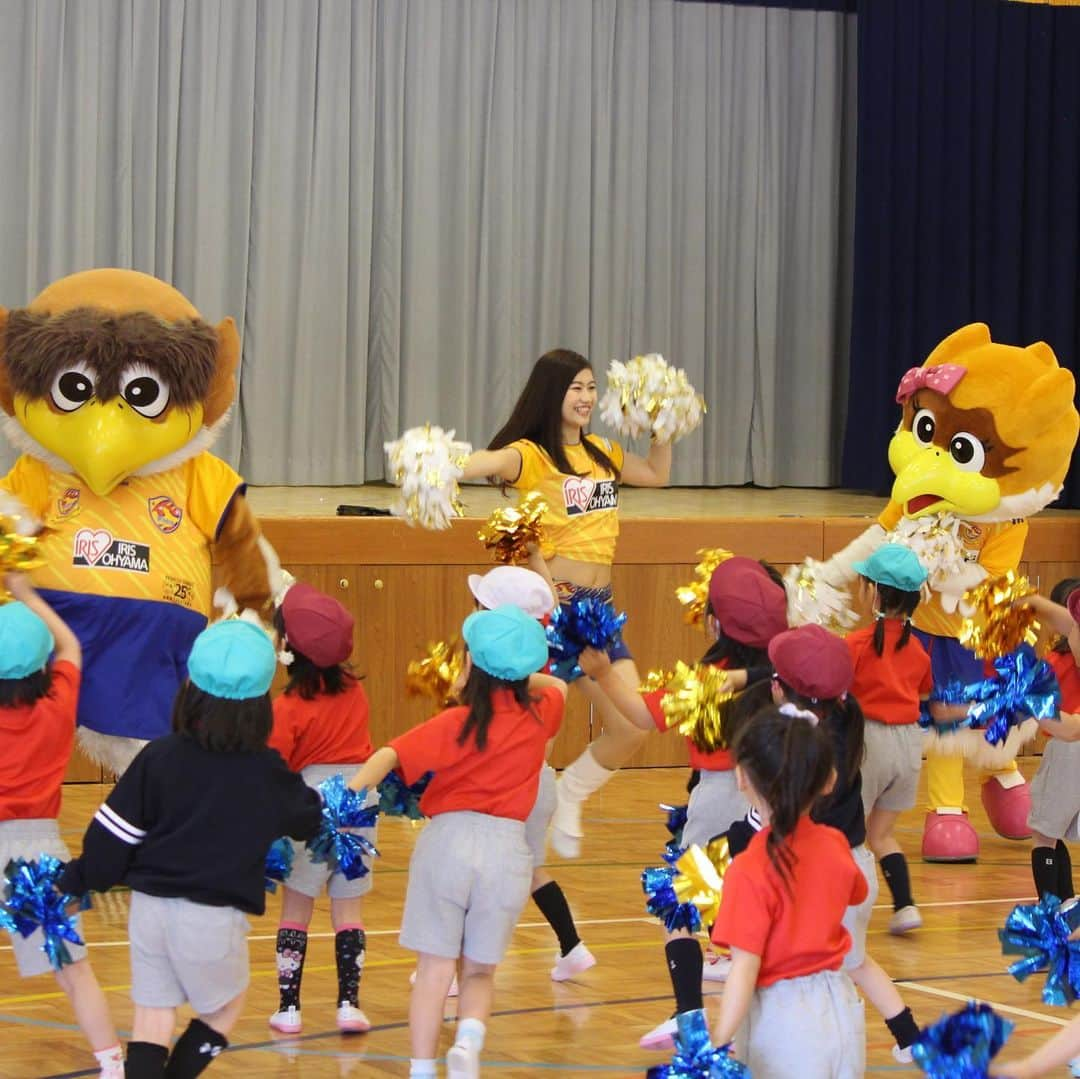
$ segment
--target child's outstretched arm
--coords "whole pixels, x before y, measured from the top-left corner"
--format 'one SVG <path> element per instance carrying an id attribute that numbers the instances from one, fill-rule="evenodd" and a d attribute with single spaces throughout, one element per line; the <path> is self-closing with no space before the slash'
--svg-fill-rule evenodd
<path id="1" fill-rule="evenodd" d="M 591 648 L 585 648 L 579 657 L 578 662 L 583 672 L 597 683 L 618 711 L 635 725 L 644 730 L 652 730 L 655 725 L 651 714 L 642 696 L 624 681 L 613 669 L 609 658 L 605 652 Z"/>
<path id="2" fill-rule="evenodd" d="M 713 1033 L 713 1044 L 718 1047 L 731 1042 L 749 1011 L 756 985 L 762 957 L 736 947 L 731 947 L 732 966 L 724 987 L 719 1019 Z"/>
<path id="3" fill-rule="evenodd" d="M 397 751 L 389 746 L 384 746 L 376 751 L 360 768 L 348 782 L 348 787 L 353 790 L 373 789 L 393 770 L 399 765 L 399 757 Z"/>
<path id="4" fill-rule="evenodd" d="M 4 578 L 4 585 L 14 598 L 23 603 L 43 620 L 54 638 L 55 643 L 54 662 L 63 661 L 71 663 L 75 667 L 81 669 L 81 645 L 71 629 L 41 597 L 34 588 L 28 576 L 21 573 L 7 573 Z"/>
<path id="5" fill-rule="evenodd" d="M 547 688 L 557 688 L 565 700 L 567 695 L 567 684 L 563 681 L 555 676 L 548 674 L 537 672 L 529 677 L 528 683 L 530 691 L 537 692 L 541 691 Z"/>
<path id="6" fill-rule="evenodd" d="M 988 1072 L 989 1076 L 1004 1077 L 1011 1079 L 1036 1079 L 1068 1064 L 1070 1060 L 1080 1054 L 1080 1017 L 1077 1017 L 1031 1054 L 1019 1061 L 1010 1063 L 998 1062 L 991 1065 Z"/>

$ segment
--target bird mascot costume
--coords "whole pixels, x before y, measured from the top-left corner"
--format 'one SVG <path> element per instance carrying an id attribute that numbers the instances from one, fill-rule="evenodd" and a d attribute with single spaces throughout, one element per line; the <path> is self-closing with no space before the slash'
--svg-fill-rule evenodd
<path id="1" fill-rule="evenodd" d="M 128 270 L 98 268 L 52 282 L 25 308 L 0 311 L 0 400 L 9 439 L 22 453 L 0 485 L 0 512 L 17 519 L 19 532 L 39 532 L 38 552 L 44 564 L 34 578 L 43 595 L 79 637 L 85 655 L 79 706 L 80 741 L 87 753 L 119 774 L 145 741 L 169 732 L 173 697 L 184 680 L 191 643 L 206 624 L 212 607 L 211 563 L 239 605 L 265 613 L 276 584 L 277 564 L 245 499 L 243 481 L 226 463 L 206 452 L 227 419 L 235 393 L 240 340 L 231 318 L 212 327 L 179 291 L 154 277 Z"/>
<path id="2" fill-rule="evenodd" d="M 984 665 L 957 640 L 965 612 L 964 593 L 984 580 L 1018 568 L 1028 530 L 1027 518 L 1052 502 L 1060 492 L 1076 442 L 1080 420 L 1074 403 L 1075 381 L 1044 342 L 1018 347 L 993 342 L 986 324 L 970 324 L 943 340 L 921 366 L 906 372 L 895 396 L 903 411 L 899 426 L 889 443 L 888 458 L 895 477 L 890 500 L 877 522 L 826 563 L 798 566 L 788 579 L 793 586 L 792 613 L 799 621 L 816 620 L 829 589 L 843 589 L 856 576 L 852 565 L 886 541 L 912 547 L 929 572 L 929 595 L 916 610 L 912 623 L 930 655 L 935 685 L 976 682 L 985 677 Z M 923 856 L 928 861 L 973 861 L 978 855 L 978 838 L 964 807 L 963 756 L 929 750 L 927 771 L 929 811 L 924 827 Z M 1013 759 L 1006 766 L 983 775 L 982 802 L 995 831 L 1007 838 L 1028 837 L 1029 790 Z"/>

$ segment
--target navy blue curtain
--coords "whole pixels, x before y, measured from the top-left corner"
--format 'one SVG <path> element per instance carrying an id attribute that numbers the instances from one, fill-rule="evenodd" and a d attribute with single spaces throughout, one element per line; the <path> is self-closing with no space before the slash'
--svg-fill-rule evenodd
<path id="1" fill-rule="evenodd" d="M 1077 306 L 1080 292 L 1080 10 L 991 0 L 860 0 L 858 8 L 858 146 L 851 367 L 842 477 L 844 485 L 886 493 L 892 480 L 884 451 L 900 414 L 893 395 L 902 372 L 922 362 L 940 338 L 969 321 L 987 322 L 995 339 L 1020 345 L 1043 339 L 1075 374 L 1080 352 Z M 1080 507 L 1080 469 L 1075 458 L 1060 505 Z"/>

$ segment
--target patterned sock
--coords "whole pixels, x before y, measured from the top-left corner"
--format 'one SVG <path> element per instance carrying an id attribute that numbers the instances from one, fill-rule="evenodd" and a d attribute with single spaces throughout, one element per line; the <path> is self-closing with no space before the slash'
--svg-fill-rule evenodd
<path id="1" fill-rule="evenodd" d="M 1059 885 L 1058 868 L 1055 848 L 1040 846 L 1032 848 L 1031 855 L 1032 872 L 1038 899 L 1047 894 L 1057 895 Z"/>
<path id="2" fill-rule="evenodd" d="M 886 1024 L 900 1049 L 907 1049 L 918 1037 L 920 1032 L 918 1026 L 915 1022 L 910 1008 L 906 1007 L 903 1011 L 891 1018 L 886 1020 Z"/>
<path id="3" fill-rule="evenodd" d="M 484 1023 L 478 1019 L 472 1018 L 464 1018 L 459 1021 L 455 1038 L 455 1044 L 471 1047 L 478 1054 L 482 1051 L 487 1028 Z"/>
<path id="4" fill-rule="evenodd" d="M 291 1007 L 300 1009 L 300 993 L 308 936 L 306 928 L 296 923 L 281 923 L 277 934 L 276 949 L 278 984 L 280 997 L 279 1010 L 284 1011 Z"/>
<path id="5" fill-rule="evenodd" d="M 911 889 L 909 871 L 905 856 L 899 852 L 884 856 L 880 862 L 883 874 L 893 898 L 894 911 L 898 911 L 905 907 L 914 905 Z"/>
<path id="6" fill-rule="evenodd" d="M 165 1079 L 192 1079 L 201 1074 L 228 1045 L 227 1039 L 200 1019 L 194 1018 L 174 1045 L 164 1072 Z"/>
<path id="7" fill-rule="evenodd" d="M 581 940 L 577 932 L 573 917 L 564 893 L 557 882 L 551 881 L 532 892 L 532 898 L 558 938 L 561 956 L 566 956 Z"/>
<path id="8" fill-rule="evenodd" d="M 165 1074 L 165 1069 L 168 1056 L 168 1047 L 153 1043 L 132 1040 L 128 1045 L 125 1066 L 125 1079 L 161 1079 Z"/>
<path id="9" fill-rule="evenodd" d="M 359 985 L 365 957 L 366 937 L 363 928 L 359 926 L 348 926 L 338 930 L 335 936 L 335 951 L 339 989 L 338 996 L 338 1005 L 347 1003 L 358 1008 Z"/>
<path id="10" fill-rule="evenodd" d="M 701 947 L 698 941 L 692 938 L 679 937 L 667 942 L 665 949 L 675 1000 L 677 1013 L 688 1012 L 703 1008 L 702 984 L 703 958 Z"/>
<path id="11" fill-rule="evenodd" d="M 94 1052 L 94 1056 L 98 1063 L 102 1076 L 106 1079 L 123 1079 L 124 1073 L 124 1060 L 122 1046 L 118 1042 L 115 1046 Z"/>
<path id="12" fill-rule="evenodd" d="M 1058 896 L 1063 901 L 1075 896 L 1072 873 L 1071 857 L 1068 848 L 1063 840 L 1058 840 L 1055 846 L 1055 851 L 1058 870 Z"/>

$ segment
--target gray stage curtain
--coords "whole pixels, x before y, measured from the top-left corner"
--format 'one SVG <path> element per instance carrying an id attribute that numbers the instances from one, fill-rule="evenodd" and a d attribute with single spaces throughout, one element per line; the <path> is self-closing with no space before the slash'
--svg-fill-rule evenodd
<path id="1" fill-rule="evenodd" d="M 0 303 L 17 307 L 56 276 L 92 265 L 129 265 L 174 281 L 212 321 L 232 313 L 244 336 L 238 415 L 218 450 L 256 483 L 354 483 L 384 476 L 382 443 L 410 425 L 433 420 L 482 445 L 504 419 L 536 355 L 560 345 L 587 353 L 600 373 L 611 359 L 656 350 L 686 369 L 710 402 L 705 426 L 677 448 L 674 480 L 684 484 L 826 485 L 836 479 L 846 375 L 854 134 L 854 22 L 845 14 L 655 0 L 5 0 L 0 6 L 0 242 Z"/>

